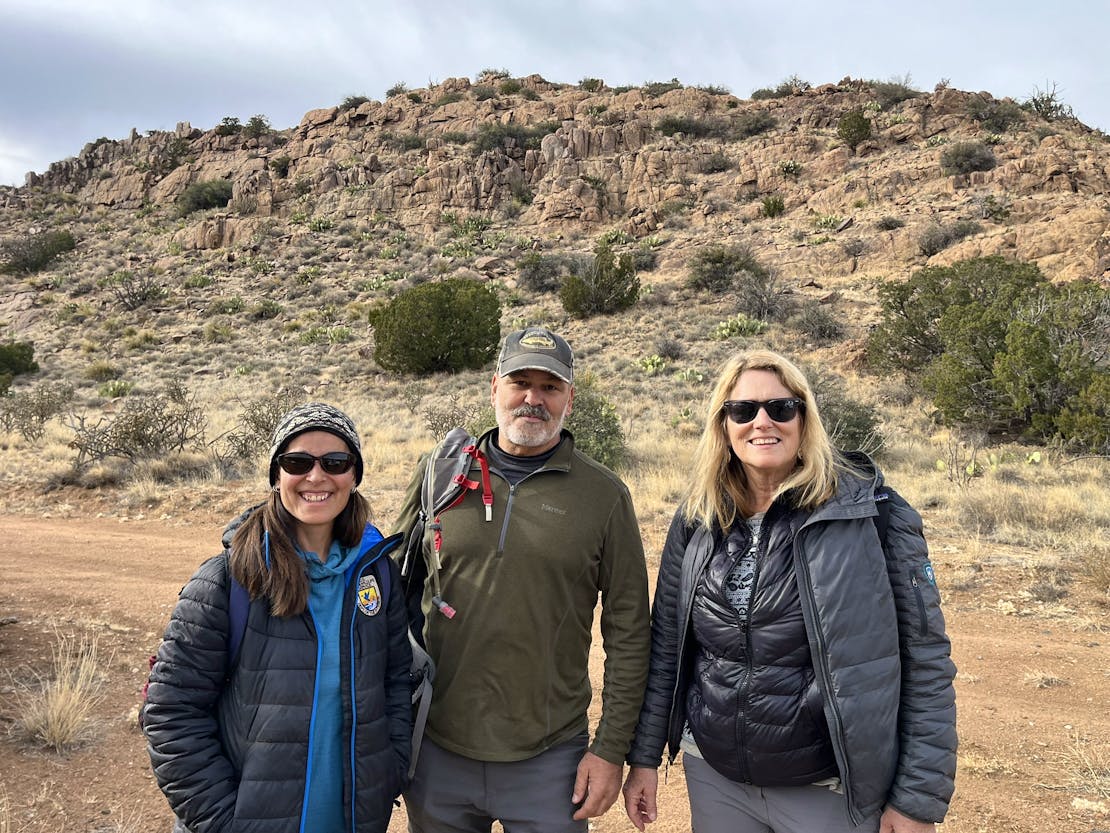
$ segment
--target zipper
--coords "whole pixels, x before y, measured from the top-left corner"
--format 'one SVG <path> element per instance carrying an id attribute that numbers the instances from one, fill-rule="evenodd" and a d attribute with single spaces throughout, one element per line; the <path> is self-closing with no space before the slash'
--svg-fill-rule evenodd
<path id="1" fill-rule="evenodd" d="M 819 680 L 822 697 L 832 716 L 830 735 L 838 763 L 842 770 L 840 774 L 849 816 L 856 825 L 862 824 L 863 820 L 854 808 L 852 781 L 843 739 L 844 727 L 836 698 L 832 694 L 833 688 L 826 658 L 826 646 L 818 622 L 812 588 L 812 580 L 801 544 L 801 530 L 794 535 L 795 571 L 799 581 L 799 597 L 807 624 L 807 629 L 812 635 L 817 651 L 811 651 L 813 668 Z"/>
<path id="2" fill-rule="evenodd" d="M 357 802 L 356 767 L 355 763 L 357 726 L 358 727 L 354 648 L 354 631 L 358 616 L 357 603 L 352 596 L 345 600 L 351 612 L 349 618 L 347 659 L 349 682 L 349 695 L 351 703 L 348 774 L 351 798 L 350 810 L 351 830 L 357 829 Z M 383 557 L 388 557 L 388 553 L 401 543 L 400 539 L 389 541 L 390 535 L 374 546 L 379 550 L 373 558 L 362 565 L 355 575 L 361 577 L 368 571 Z M 357 594 L 352 588 L 357 587 L 357 582 L 349 582 L 345 592 L 345 596 L 353 592 Z M 384 609 L 388 604 L 388 598 L 382 597 L 383 613 L 387 615 Z"/>
<path id="3" fill-rule="evenodd" d="M 927 634 L 928 630 L 927 614 L 923 595 L 914 569 L 910 571 L 910 583 L 913 588 L 917 605 L 919 617 L 919 635 L 923 637 Z"/>

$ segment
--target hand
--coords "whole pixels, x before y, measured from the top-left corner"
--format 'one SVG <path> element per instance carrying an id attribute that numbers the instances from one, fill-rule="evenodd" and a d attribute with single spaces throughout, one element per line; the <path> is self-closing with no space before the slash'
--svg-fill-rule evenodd
<path id="1" fill-rule="evenodd" d="M 935 824 L 930 822 L 922 822 L 909 818 L 888 805 L 880 818 L 879 833 L 935 833 Z"/>
<path id="2" fill-rule="evenodd" d="M 572 798 L 572 803 L 581 805 L 573 815 L 573 820 L 583 820 L 602 815 L 612 806 L 620 791 L 623 769 L 622 765 L 610 763 L 591 752 L 587 751 L 578 765 Z"/>
<path id="3" fill-rule="evenodd" d="M 657 797 L 658 773 L 655 768 L 632 766 L 623 788 L 626 812 L 630 820 L 639 831 L 644 831 L 645 825 L 654 822 L 657 817 Z"/>

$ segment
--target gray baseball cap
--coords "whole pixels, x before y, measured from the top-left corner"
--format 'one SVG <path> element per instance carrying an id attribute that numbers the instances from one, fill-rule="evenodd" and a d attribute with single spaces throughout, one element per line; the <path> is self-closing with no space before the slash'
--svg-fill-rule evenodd
<path id="1" fill-rule="evenodd" d="M 549 372 L 569 384 L 573 384 L 573 374 L 574 358 L 572 349 L 565 339 L 544 328 L 534 327 L 511 333 L 505 338 L 498 361 L 497 374 L 500 378 L 521 370 L 535 369 Z"/>

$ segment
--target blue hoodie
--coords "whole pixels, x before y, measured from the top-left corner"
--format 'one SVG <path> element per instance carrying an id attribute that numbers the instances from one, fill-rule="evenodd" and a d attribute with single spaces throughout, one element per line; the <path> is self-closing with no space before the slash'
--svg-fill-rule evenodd
<path id="1" fill-rule="evenodd" d="M 333 541 L 326 561 L 321 562 L 314 552 L 300 552 L 306 563 L 309 580 L 309 612 L 313 620 L 317 637 L 317 669 L 315 685 L 315 710 L 310 736 L 309 767 L 306 779 L 306 794 L 302 830 L 328 832 L 345 830 L 343 788 L 344 778 L 343 765 L 347 751 L 343 736 L 343 715 L 340 691 L 340 631 L 344 597 L 350 577 L 347 573 L 366 551 L 383 539 L 381 533 L 374 526 L 367 526 L 359 546 L 347 548 Z"/>

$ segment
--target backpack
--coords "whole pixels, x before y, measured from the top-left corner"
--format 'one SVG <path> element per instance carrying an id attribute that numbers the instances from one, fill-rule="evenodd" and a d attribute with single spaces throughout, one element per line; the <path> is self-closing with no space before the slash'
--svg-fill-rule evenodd
<path id="1" fill-rule="evenodd" d="M 440 595 L 438 583 L 439 554 L 443 541 L 440 515 L 460 503 L 468 492 L 481 486 L 486 520 L 492 521 L 493 496 L 486 456 L 478 449 L 478 439 L 464 428 L 458 427 L 450 431 L 432 452 L 425 469 L 420 494 L 420 507 L 413 523 L 405 533 L 401 562 L 401 570 L 411 629 L 422 638 L 424 618 L 421 603 L 425 584 L 431 577 L 434 591 L 432 602 L 443 615 L 450 619 L 457 613 Z M 424 535 L 429 525 L 434 532 L 431 572 L 422 552 Z M 481 466 L 481 481 L 470 480 L 467 476 L 474 460 Z"/>

